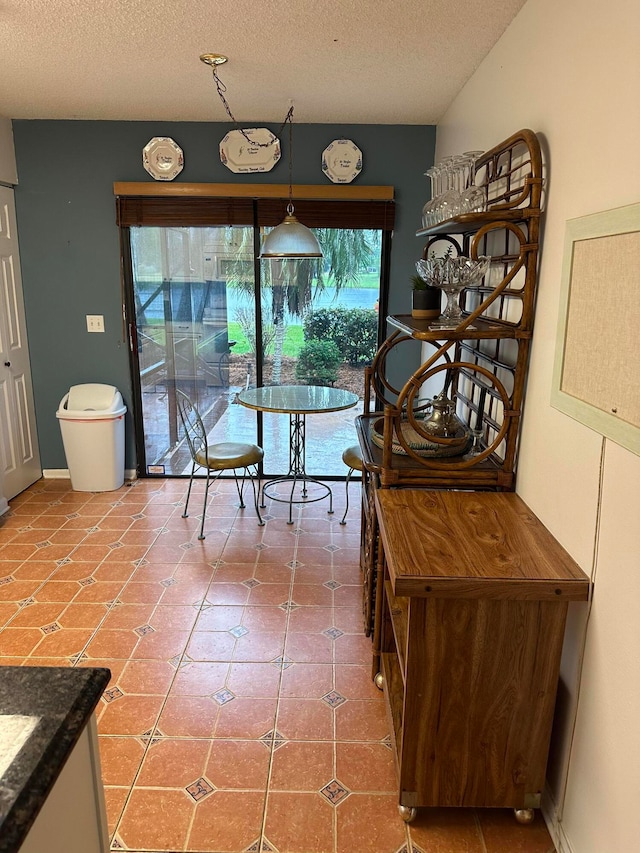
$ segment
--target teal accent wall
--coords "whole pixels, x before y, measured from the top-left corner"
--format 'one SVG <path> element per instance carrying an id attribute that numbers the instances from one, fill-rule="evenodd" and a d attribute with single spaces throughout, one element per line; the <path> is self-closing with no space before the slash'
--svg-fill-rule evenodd
<path id="1" fill-rule="evenodd" d="M 67 468 L 56 411 L 60 401 L 71 385 L 88 382 L 103 382 L 118 386 L 129 409 L 126 425 L 126 468 L 136 468 L 131 411 L 131 383 L 128 346 L 124 336 L 121 300 L 119 233 L 115 223 L 114 181 L 154 181 L 142 167 L 142 149 L 153 136 L 170 136 L 184 149 L 185 167 L 175 182 L 288 183 L 288 141 L 284 133 L 282 159 L 270 173 L 234 176 L 219 160 L 219 142 L 232 126 L 227 123 L 68 121 L 13 120 L 13 127 L 19 182 L 15 192 L 24 295 L 41 458 L 43 469 Z M 434 163 L 435 126 L 351 125 L 293 125 L 293 183 L 330 184 L 321 170 L 321 152 L 333 139 L 350 138 L 363 151 L 363 169 L 353 185 L 393 185 L 397 208 L 391 263 L 390 313 L 410 311 L 409 278 L 422 251 L 415 234 L 428 193 L 428 182 L 423 173 Z M 86 314 L 104 314 L 105 334 L 86 332 Z M 277 125 L 248 121 L 245 126 L 268 126 L 275 133 Z"/>

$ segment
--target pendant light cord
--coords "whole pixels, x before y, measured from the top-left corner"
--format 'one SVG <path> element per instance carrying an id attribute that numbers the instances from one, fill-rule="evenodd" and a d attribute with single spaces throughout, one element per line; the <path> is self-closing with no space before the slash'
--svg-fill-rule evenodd
<path id="1" fill-rule="evenodd" d="M 218 95 L 229 117 L 234 124 L 236 128 L 249 143 L 253 146 L 261 148 L 265 148 L 269 147 L 273 144 L 273 140 L 267 143 L 261 143 L 251 139 L 245 131 L 239 124 L 232 112 L 229 104 L 225 96 L 227 89 L 225 85 L 220 79 L 217 73 L 217 66 L 212 66 L 212 72 Z M 291 140 L 291 127 L 294 109 L 293 104 L 289 109 L 280 127 L 275 136 L 279 137 L 288 122 L 290 128 L 290 142 Z M 290 162 L 291 160 L 291 152 L 290 154 Z"/>

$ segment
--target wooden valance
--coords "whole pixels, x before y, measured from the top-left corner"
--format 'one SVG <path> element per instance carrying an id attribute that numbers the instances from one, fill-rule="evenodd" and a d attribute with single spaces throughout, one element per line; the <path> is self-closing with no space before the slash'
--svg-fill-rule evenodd
<path id="1" fill-rule="evenodd" d="M 147 182 L 131 183 L 116 182 L 113 187 L 116 198 L 117 224 L 124 227 L 135 226 L 181 227 L 194 226 L 241 225 L 276 226 L 284 217 L 288 201 L 289 185 L 224 184 L 151 184 Z M 381 186 L 335 186 L 293 185 L 292 190 L 296 214 L 307 227 L 380 229 L 391 232 L 395 219 L 395 204 L 393 198 L 393 187 Z"/>

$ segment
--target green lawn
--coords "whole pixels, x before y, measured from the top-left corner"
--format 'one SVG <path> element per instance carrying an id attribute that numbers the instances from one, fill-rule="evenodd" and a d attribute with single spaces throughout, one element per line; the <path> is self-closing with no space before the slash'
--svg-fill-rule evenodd
<path id="1" fill-rule="evenodd" d="M 299 353 L 304 341 L 302 325 L 289 325 L 286 330 L 283 351 L 284 356 L 296 357 Z M 243 332 L 239 323 L 229 321 L 228 325 L 229 333 L 229 339 L 237 342 L 231 351 L 235 354 L 243 355 L 251 351 L 249 343 Z"/>

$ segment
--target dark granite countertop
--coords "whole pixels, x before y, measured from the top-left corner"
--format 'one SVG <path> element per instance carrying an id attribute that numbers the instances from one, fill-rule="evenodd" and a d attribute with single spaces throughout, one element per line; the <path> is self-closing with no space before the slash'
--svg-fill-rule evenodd
<path id="1" fill-rule="evenodd" d="M 3 748 L 11 748 L 6 739 L 11 738 L 15 745 L 15 733 L 11 727 L 22 722 L 15 717 L 40 718 L 30 722 L 34 727 L 23 746 L 0 778 L 0 853 L 17 853 L 46 798 L 89 719 L 109 681 L 109 670 L 101 668 L 17 667 L 0 667 L 0 753 Z"/>

